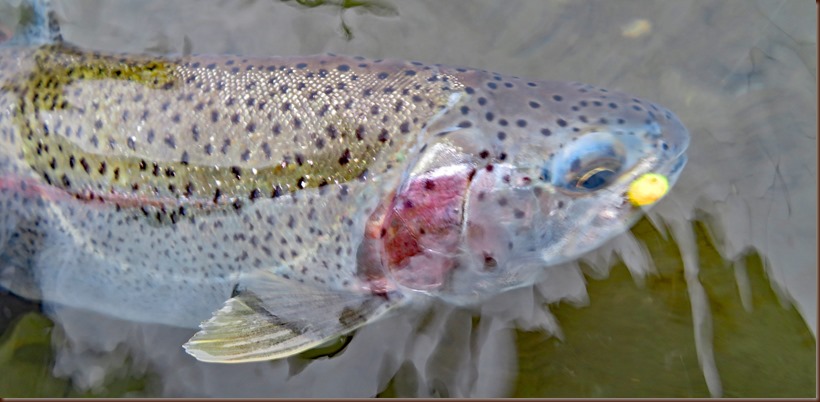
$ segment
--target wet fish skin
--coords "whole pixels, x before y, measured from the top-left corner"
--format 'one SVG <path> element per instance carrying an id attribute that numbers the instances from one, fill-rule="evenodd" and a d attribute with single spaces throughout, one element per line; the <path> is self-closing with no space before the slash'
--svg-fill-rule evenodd
<path id="1" fill-rule="evenodd" d="M 178 59 L 96 54 L 58 45 L 36 49 L 20 48 L 4 49 L 0 79 L 2 83 L 2 155 L 5 231 L 11 242 L 2 249 L 17 269 L 4 269 L 12 288 L 41 289 L 57 302 L 106 310 L 124 318 L 193 326 L 229 296 L 241 272 L 253 268 L 272 267 L 289 279 L 336 287 L 354 286 L 355 261 L 344 261 L 344 255 L 355 254 L 356 224 L 362 224 L 387 187 L 396 186 L 405 153 L 420 142 L 419 132 L 461 86 L 428 66 L 332 56 L 254 59 L 200 56 Z M 76 258 L 61 264 L 38 262 L 38 256 L 57 251 L 57 244 L 66 247 L 60 251 Z M 166 317 L 153 311 L 152 305 L 173 303 Z M 21 197 L 20 184 L 36 189 L 37 197 Z M 30 207 L 33 201 L 42 205 L 37 212 Z"/>
<path id="2" fill-rule="evenodd" d="M 228 300 L 188 345 L 188 351 L 204 361 L 264 360 L 292 354 L 370 321 L 421 291 L 457 303 L 471 303 L 501 291 L 533 283 L 547 266 L 578 257 L 627 229 L 641 211 L 624 200 L 628 184 L 645 172 L 662 173 L 673 184 L 685 162 L 688 132 L 671 112 L 650 102 L 584 84 L 526 80 L 473 69 L 328 55 L 280 58 L 241 58 L 205 56 L 170 58 L 92 53 L 62 45 L 0 49 L 0 260 L 0 284 L 18 293 L 135 320 L 193 327 Z M 422 200 L 425 196 L 443 200 L 425 204 L 421 215 L 436 231 L 406 224 L 409 210 L 396 202 Z M 449 197 L 427 185 L 453 183 Z M 446 233 L 450 242 L 431 241 L 433 233 Z M 409 244 L 417 251 L 395 254 Z M 603 185 L 585 189 L 588 180 Z"/>
<path id="3" fill-rule="evenodd" d="M 502 291 L 533 283 L 547 266 L 575 259 L 628 229 L 644 210 L 628 203 L 625 195 L 630 184 L 644 173 L 660 173 L 674 183 L 685 164 L 690 133 L 671 111 L 651 102 L 623 93 L 582 83 L 528 80 L 475 69 L 440 67 L 465 83 L 464 97 L 428 128 L 436 140 L 416 164 L 391 205 L 392 217 L 383 218 L 385 226 L 402 222 L 382 240 L 387 254 L 399 244 L 406 249 L 409 243 L 422 250 L 399 262 L 381 261 L 389 276 L 400 287 L 435 295 L 455 303 L 472 303 Z M 448 241 L 435 234 L 436 225 L 448 219 L 405 212 L 397 200 L 417 200 L 438 195 L 440 190 L 429 190 L 428 181 L 446 181 L 460 177 L 466 188 L 460 199 L 450 201 L 459 216 L 445 229 L 459 234 L 456 245 L 442 246 Z M 589 190 L 572 181 L 600 168 L 615 170 L 603 187 Z M 417 227 L 407 221 L 424 221 Z"/>

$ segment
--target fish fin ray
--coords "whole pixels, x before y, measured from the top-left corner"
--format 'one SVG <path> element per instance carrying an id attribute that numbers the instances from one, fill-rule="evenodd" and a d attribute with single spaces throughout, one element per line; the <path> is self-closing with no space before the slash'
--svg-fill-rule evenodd
<path id="1" fill-rule="evenodd" d="M 296 354 L 323 344 L 373 321 L 404 301 L 404 297 L 399 293 L 390 293 L 383 296 L 349 291 L 334 291 L 296 283 L 280 278 L 270 272 L 256 274 L 244 281 L 251 286 L 239 291 L 238 295 L 227 300 L 224 306 L 209 319 L 201 324 L 201 329 L 184 345 L 185 351 L 201 361 L 225 363 L 237 363 L 278 359 Z"/>

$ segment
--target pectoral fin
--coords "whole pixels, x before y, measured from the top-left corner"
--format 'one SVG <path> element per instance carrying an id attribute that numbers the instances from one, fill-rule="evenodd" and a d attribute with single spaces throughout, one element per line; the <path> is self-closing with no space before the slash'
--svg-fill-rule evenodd
<path id="1" fill-rule="evenodd" d="M 399 292 L 382 295 L 318 289 L 284 280 L 270 273 L 256 274 L 248 280 L 250 286 L 231 299 L 207 321 L 201 324 L 201 329 L 184 345 L 185 351 L 201 361 L 227 363 L 236 363 L 277 359 L 293 355 L 320 345 L 376 319 L 392 308 L 402 303 L 405 299 Z"/>

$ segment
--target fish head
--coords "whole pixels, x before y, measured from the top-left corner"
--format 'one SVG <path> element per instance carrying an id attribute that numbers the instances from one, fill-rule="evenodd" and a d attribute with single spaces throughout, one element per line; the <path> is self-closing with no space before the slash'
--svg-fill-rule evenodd
<path id="1" fill-rule="evenodd" d="M 686 161 L 689 133 L 676 116 L 665 108 L 630 95 L 578 83 L 554 82 L 533 82 L 486 73 L 465 77 L 468 86 L 464 98 L 428 127 L 429 142 L 381 218 L 384 255 L 400 255 L 384 262 L 392 278 L 404 287 L 437 295 L 453 302 L 467 302 L 535 282 L 548 266 L 574 260 L 627 230 L 653 202 L 631 203 L 628 193 L 637 180 L 649 174 L 666 179 L 668 186 L 674 185 Z"/>

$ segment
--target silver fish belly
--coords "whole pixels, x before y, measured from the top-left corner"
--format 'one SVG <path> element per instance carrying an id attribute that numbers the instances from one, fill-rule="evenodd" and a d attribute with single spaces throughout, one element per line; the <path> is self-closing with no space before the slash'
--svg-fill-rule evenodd
<path id="1" fill-rule="evenodd" d="M 671 112 L 651 102 L 584 84 L 528 80 L 472 69 L 330 55 L 278 58 L 239 58 L 219 56 L 168 58 L 92 53 L 62 45 L 0 50 L 0 285 L 25 296 L 97 311 L 133 320 L 194 327 L 217 310 L 185 348 L 199 360 L 237 362 L 279 358 L 303 351 L 373 320 L 421 292 L 456 303 L 470 303 L 505 290 L 533 283 L 546 267 L 578 257 L 627 229 L 644 207 L 627 202 L 630 186 L 645 174 L 658 174 L 673 185 L 685 162 L 688 132 Z"/>

